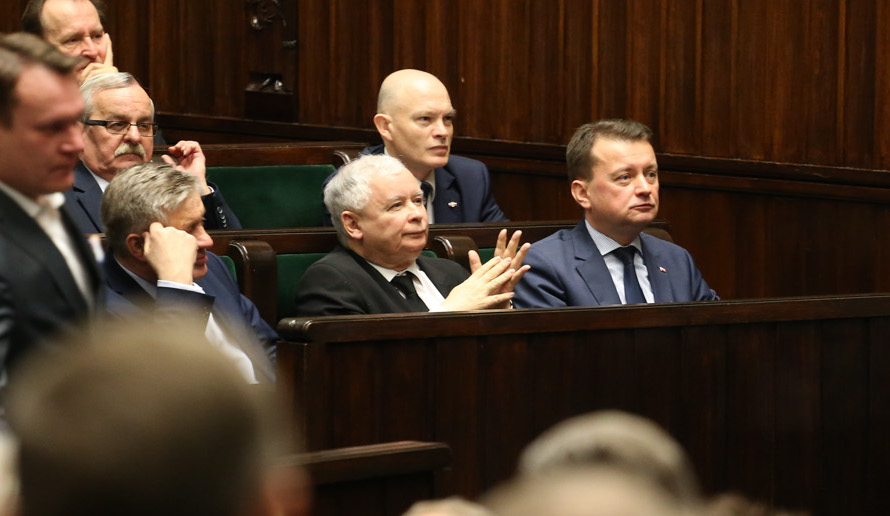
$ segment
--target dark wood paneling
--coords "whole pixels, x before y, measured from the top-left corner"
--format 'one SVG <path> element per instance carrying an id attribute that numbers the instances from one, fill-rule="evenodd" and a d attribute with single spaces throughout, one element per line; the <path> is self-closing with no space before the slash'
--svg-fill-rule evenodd
<path id="1" fill-rule="evenodd" d="M 592 410 L 614 408 L 639 413 L 660 423 L 686 447 L 708 492 L 732 490 L 782 506 L 808 508 L 816 514 L 882 514 L 888 505 L 880 487 L 890 480 L 890 470 L 883 461 L 890 448 L 883 436 L 890 379 L 880 372 L 888 360 L 884 335 L 890 320 L 889 295 L 546 310 L 498 311 L 474 314 L 404 314 L 283 320 L 278 330 L 287 341 L 278 346 L 283 356 L 314 354 L 313 369 L 282 371 L 281 378 L 310 378 L 295 385 L 294 401 L 321 399 L 338 409 L 304 413 L 309 449 L 367 443 L 395 432 L 414 439 L 432 439 L 449 443 L 454 451 L 453 471 L 447 484 L 458 493 L 471 496 L 512 474 L 519 451 L 544 429 L 567 417 Z M 361 431 L 339 432 L 344 417 Z M 327 377 L 314 374 L 317 367 L 339 372 Z M 400 396 L 384 395 L 398 389 Z"/>
<path id="2" fill-rule="evenodd" d="M 282 0 L 282 16 L 260 31 L 250 28 L 248 3 L 241 0 L 154 0 L 150 2 L 111 2 L 107 19 L 119 68 L 134 73 L 148 88 L 161 112 L 289 120 L 320 126 L 371 129 L 378 87 L 383 77 L 397 68 L 418 67 L 442 77 L 459 112 L 457 134 L 483 140 L 564 144 L 576 126 L 599 117 L 633 117 L 654 127 L 660 151 L 679 154 L 884 169 L 890 162 L 890 143 L 880 136 L 890 131 L 890 104 L 880 92 L 890 89 L 890 18 L 885 4 L 861 0 L 748 0 L 609 1 L 605 0 L 493 0 L 417 1 L 405 0 Z M 245 88 L 259 73 L 282 77 L 283 95 L 262 95 L 255 107 L 246 99 Z M 0 31 L 16 30 L 24 0 L 11 0 L 0 5 Z M 285 40 L 297 41 L 292 51 L 281 47 Z"/>

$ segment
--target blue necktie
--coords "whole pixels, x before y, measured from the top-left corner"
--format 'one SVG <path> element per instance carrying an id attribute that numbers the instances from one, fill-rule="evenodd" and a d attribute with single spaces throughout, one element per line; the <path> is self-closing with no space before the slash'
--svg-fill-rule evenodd
<path id="1" fill-rule="evenodd" d="M 624 269 L 625 304 L 638 304 L 647 302 L 640 286 L 636 273 L 634 263 L 634 256 L 637 250 L 634 246 L 624 246 L 614 250 L 613 253 L 623 263 Z"/>

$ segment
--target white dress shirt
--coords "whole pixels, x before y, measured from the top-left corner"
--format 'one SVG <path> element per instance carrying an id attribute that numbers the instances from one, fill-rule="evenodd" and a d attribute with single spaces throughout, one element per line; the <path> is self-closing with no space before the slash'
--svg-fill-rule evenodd
<path id="1" fill-rule="evenodd" d="M 626 304 L 626 300 L 624 288 L 624 266 L 620 259 L 611 253 L 622 246 L 612 239 L 593 228 L 587 220 L 585 220 L 586 227 L 593 241 L 604 260 L 619 296 L 622 304 Z M 648 271 L 642 257 L 642 248 L 639 235 L 629 244 L 636 248 L 638 252 L 634 254 L 634 266 L 639 284 L 647 303 L 654 303 L 654 296 L 648 276 Z"/>

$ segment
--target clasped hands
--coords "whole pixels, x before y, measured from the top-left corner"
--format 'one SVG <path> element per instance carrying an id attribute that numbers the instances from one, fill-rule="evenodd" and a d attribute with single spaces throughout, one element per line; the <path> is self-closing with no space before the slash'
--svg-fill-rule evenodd
<path id="1" fill-rule="evenodd" d="M 507 241 L 507 230 L 503 229 L 499 234 L 493 258 L 483 265 L 477 251 L 469 251 L 471 276 L 452 290 L 444 301 L 442 307 L 446 311 L 457 311 L 493 308 L 509 308 L 515 286 L 530 267 L 522 263 L 531 244 L 527 243 L 520 245 L 521 231 L 516 231 Z"/>

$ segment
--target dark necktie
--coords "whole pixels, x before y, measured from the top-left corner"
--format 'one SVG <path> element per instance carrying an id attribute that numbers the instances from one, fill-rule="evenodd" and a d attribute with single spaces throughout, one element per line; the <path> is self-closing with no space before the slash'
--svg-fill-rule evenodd
<path id="1" fill-rule="evenodd" d="M 613 253 L 623 263 L 624 269 L 625 304 L 638 304 L 647 302 L 640 286 L 636 273 L 634 263 L 634 256 L 637 250 L 632 246 L 624 246 L 614 250 Z"/>
<path id="2" fill-rule="evenodd" d="M 429 207 L 429 202 L 433 188 L 429 182 L 423 181 L 420 184 L 423 195 L 423 199 L 424 205 L 428 210 Z"/>
<path id="3" fill-rule="evenodd" d="M 412 312 L 429 312 L 428 308 L 419 296 L 416 291 L 413 284 L 413 274 L 410 271 L 396 276 L 390 281 L 404 296 Z"/>

